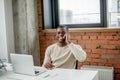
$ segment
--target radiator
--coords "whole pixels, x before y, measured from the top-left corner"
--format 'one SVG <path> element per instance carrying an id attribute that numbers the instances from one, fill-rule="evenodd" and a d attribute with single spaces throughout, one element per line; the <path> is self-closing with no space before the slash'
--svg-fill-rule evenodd
<path id="1" fill-rule="evenodd" d="M 99 80 L 113 80 L 114 73 L 113 75 L 114 68 L 113 67 L 99 66 L 92 66 L 84 65 L 80 68 L 83 70 L 97 70 L 98 72 L 98 76 Z"/>

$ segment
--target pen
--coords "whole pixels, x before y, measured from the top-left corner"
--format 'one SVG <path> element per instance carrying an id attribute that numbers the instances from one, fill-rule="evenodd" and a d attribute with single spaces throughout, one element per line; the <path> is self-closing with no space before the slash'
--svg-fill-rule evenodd
<path id="1" fill-rule="evenodd" d="M 7 79 L 14 80 L 20 80 L 22 79 L 18 79 L 13 77 L 7 77 Z"/>
<path id="2" fill-rule="evenodd" d="M 45 76 L 43 77 L 45 78 L 51 76 L 48 74 Z"/>

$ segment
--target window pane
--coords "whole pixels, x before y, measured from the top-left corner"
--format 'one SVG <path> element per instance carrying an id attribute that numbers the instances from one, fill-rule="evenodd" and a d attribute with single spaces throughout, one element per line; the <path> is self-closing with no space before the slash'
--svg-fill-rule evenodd
<path id="1" fill-rule="evenodd" d="M 108 0 L 108 26 L 111 27 L 120 27 L 120 0 Z"/>
<path id="2" fill-rule="evenodd" d="M 100 20 L 101 22 L 100 17 L 100 0 L 59 0 L 59 18 L 60 24 L 63 24 L 61 25 L 66 24 L 92 24 L 101 23 Z"/>

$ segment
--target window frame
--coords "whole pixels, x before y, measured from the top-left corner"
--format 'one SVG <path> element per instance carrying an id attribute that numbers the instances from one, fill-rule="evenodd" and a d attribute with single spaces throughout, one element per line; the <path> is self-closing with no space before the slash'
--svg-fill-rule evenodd
<path id="1" fill-rule="evenodd" d="M 43 19 L 43 27 L 44 25 L 43 29 L 48 29 L 55 28 L 60 25 L 59 22 L 59 5 L 58 0 L 42 0 L 42 8 L 43 6 L 42 10 L 43 14 L 42 13 Z M 96 24 L 98 23 L 94 24 L 71 24 L 65 26 L 68 26 L 70 28 L 100 28 L 107 27 L 107 12 L 106 5 L 107 7 L 106 0 L 100 0 L 100 17 L 101 21 L 100 22 L 102 23 L 98 24 L 100 23 Z M 50 11 L 51 9 L 50 14 L 52 15 L 47 14 L 50 15 L 47 17 L 51 16 L 51 19 L 48 21 L 51 21 L 51 23 L 49 27 L 44 26 L 46 25 L 45 21 L 46 23 L 45 16 L 46 18 L 45 13 L 48 13 L 44 11 L 46 10 L 44 10 L 46 5 L 48 5 L 43 1 L 50 1 L 48 2 L 50 6 L 48 7 L 49 9 Z"/>

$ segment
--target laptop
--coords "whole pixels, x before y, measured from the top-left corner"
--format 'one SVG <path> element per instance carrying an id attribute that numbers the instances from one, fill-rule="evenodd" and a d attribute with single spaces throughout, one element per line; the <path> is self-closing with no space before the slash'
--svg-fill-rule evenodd
<path id="1" fill-rule="evenodd" d="M 13 72 L 20 74 L 30 75 L 34 76 L 39 74 L 43 72 L 45 72 L 45 70 L 42 70 L 41 72 L 38 70 L 36 71 L 34 66 L 33 57 L 32 55 L 18 54 L 10 54 L 11 62 L 13 66 Z"/>

